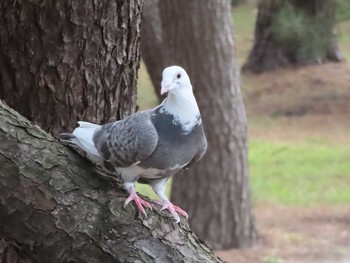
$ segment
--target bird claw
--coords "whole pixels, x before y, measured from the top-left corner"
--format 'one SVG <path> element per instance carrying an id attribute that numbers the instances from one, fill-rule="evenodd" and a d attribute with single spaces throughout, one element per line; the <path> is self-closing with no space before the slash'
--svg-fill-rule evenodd
<path id="1" fill-rule="evenodd" d="M 125 208 L 131 201 L 134 201 L 140 213 L 141 212 L 147 219 L 147 215 L 146 212 L 144 208 L 145 207 L 150 208 L 148 209 L 152 210 L 152 208 L 151 204 L 146 201 L 142 199 L 135 193 L 130 193 L 129 197 L 125 200 L 124 205 Z"/>
<path id="2" fill-rule="evenodd" d="M 174 205 L 169 201 L 168 200 L 164 200 L 161 202 L 157 200 L 152 201 L 162 206 L 160 210 L 161 211 L 168 210 L 176 221 L 177 224 L 178 222 L 179 224 L 180 220 L 179 214 L 183 215 L 187 220 L 188 218 L 188 214 L 183 210 L 179 207 Z"/>

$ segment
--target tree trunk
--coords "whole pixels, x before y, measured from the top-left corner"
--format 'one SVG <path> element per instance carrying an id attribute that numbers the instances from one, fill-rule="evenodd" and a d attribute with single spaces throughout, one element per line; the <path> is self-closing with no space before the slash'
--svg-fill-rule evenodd
<path id="1" fill-rule="evenodd" d="M 335 18 L 335 12 L 336 0 L 312 0 L 308 1 L 300 0 L 264 0 L 259 2 L 255 33 L 255 41 L 254 46 L 245 65 L 243 66 L 243 70 L 258 73 L 292 65 L 306 65 L 323 63 L 329 61 L 336 62 L 340 62 L 344 60 L 339 50 L 335 34 L 333 29 Z"/>
<path id="2" fill-rule="evenodd" d="M 101 1 L 70 0 L 60 1 L 49 0 L 45 1 L 22 1 L 2 0 L 0 5 L 0 97 L 12 107 L 47 131 L 57 134 L 63 130 L 71 130 L 76 124 L 77 120 L 85 120 L 97 123 L 102 123 L 117 120 L 135 111 L 137 70 L 139 66 L 139 44 L 142 0 L 126 1 L 105 0 Z"/>
<path id="3" fill-rule="evenodd" d="M 243 4 L 247 4 L 247 0 L 231 0 L 231 5 L 233 6 L 237 6 Z"/>
<path id="4" fill-rule="evenodd" d="M 141 220 L 132 204 L 123 209 L 126 193 L 119 185 L 100 178 L 104 173 L 95 169 L 93 165 L 75 153 L 61 145 L 52 137 L 0 102 L 0 230 L 2 238 L 0 242 L 2 263 L 29 262 L 79 262 L 83 263 L 134 262 L 221 262 L 206 245 L 201 242 L 195 234 L 190 231 L 187 222 L 176 224 L 163 213 L 156 209 L 149 213 L 146 220 Z"/>
<path id="5" fill-rule="evenodd" d="M 141 43 L 141 49 L 142 57 L 145 63 L 152 82 L 154 86 L 156 95 L 157 95 L 160 102 L 162 98 L 159 91 L 160 84 L 162 77 L 162 73 L 163 69 L 170 65 L 166 63 L 166 50 L 163 46 L 162 37 L 162 28 L 160 14 L 159 16 L 158 0 L 146 0 L 144 3 L 142 18 Z"/>
<path id="6" fill-rule="evenodd" d="M 183 175 L 175 175 L 173 185 L 171 197 L 174 202 L 179 204 L 188 211 L 191 224 L 194 230 L 212 246 L 219 249 L 248 246 L 252 244 L 256 236 L 254 221 L 252 214 L 247 161 L 247 142 L 246 117 L 239 86 L 239 80 L 238 67 L 235 60 L 231 12 L 231 1 L 173 0 L 161 0 L 159 4 L 162 26 L 162 49 L 166 51 L 165 59 L 168 65 L 175 64 L 183 66 L 189 73 L 201 111 L 209 146 L 206 154 L 201 162 L 190 169 Z M 148 61 L 144 56 L 147 67 L 152 74 L 153 68 L 149 67 Z M 149 37 L 146 41 L 153 41 Z"/>

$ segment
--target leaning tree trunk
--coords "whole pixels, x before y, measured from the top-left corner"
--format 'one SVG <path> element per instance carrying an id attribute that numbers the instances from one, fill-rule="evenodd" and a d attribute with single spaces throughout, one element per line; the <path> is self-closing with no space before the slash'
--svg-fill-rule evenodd
<path id="1" fill-rule="evenodd" d="M 302 0 L 264 0 L 259 1 L 257 18 L 255 32 L 255 40 L 253 48 L 246 63 L 243 67 L 243 71 L 250 71 L 256 73 L 260 73 L 264 71 L 272 70 L 293 65 L 304 65 L 324 63 L 328 61 L 337 62 L 343 61 L 337 42 L 336 35 L 333 30 L 335 19 L 335 14 L 336 0 L 310 0 L 306 1 Z"/>
<path id="2" fill-rule="evenodd" d="M 137 70 L 139 66 L 139 44 L 142 0 L 126 1 L 105 0 L 99 1 L 72 0 L 56 1 L 52 0 L 42 1 L 23 1 L 1 0 L 0 8 L 0 97 L 23 115 L 37 124 L 45 130 L 56 134 L 63 130 L 68 130 L 74 127 L 77 121 L 82 119 L 98 123 L 103 123 L 118 119 L 135 111 Z"/>
<path id="3" fill-rule="evenodd" d="M 248 246 L 252 244 L 256 236 L 256 232 L 252 213 L 247 161 L 247 128 L 246 117 L 239 86 L 239 80 L 238 67 L 235 61 L 230 0 L 210 1 L 195 0 L 191 1 L 183 0 L 174 1 L 170 0 L 161 0 L 159 4 L 162 26 L 162 47 L 165 51 L 167 64 L 175 64 L 183 66 L 188 71 L 201 111 L 209 146 L 207 152 L 202 161 L 183 175 L 175 175 L 173 185 L 171 197 L 174 202 L 182 205 L 184 209 L 188 211 L 191 224 L 195 231 L 217 249 Z M 145 57 L 146 64 L 152 76 L 154 73 Z M 141 41 L 153 41 L 152 37 Z"/>
<path id="4" fill-rule="evenodd" d="M 95 263 L 122 262 L 221 262 L 206 245 L 201 242 L 195 234 L 190 231 L 187 222 L 183 221 L 176 225 L 167 215 L 157 209 L 148 213 L 147 219 L 141 220 L 132 204 L 123 209 L 126 193 L 110 181 L 101 179 L 95 168 L 80 156 L 60 144 L 51 136 L 32 124 L 0 101 L 0 234 L 0 254 L 2 263 L 35 262 Z"/>

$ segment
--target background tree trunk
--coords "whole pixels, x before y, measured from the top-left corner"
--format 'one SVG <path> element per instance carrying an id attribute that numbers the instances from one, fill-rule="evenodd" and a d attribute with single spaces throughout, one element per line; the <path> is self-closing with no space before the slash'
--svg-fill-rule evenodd
<path id="1" fill-rule="evenodd" d="M 245 65 L 242 70 L 258 73 L 292 65 L 302 65 L 323 63 L 328 61 L 337 62 L 343 61 L 343 57 L 340 53 L 333 28 L 335 21 L 335 14 L 336 0 L 312 0 L 308 1 L 298 0 L 264 0 L 259 2 L 255 33 L 255 41 L 254 46 Z"/>
<path id="2" fill-rule="evenodd" d="M 183 66 L 189 74 L 201 111 L 209 146 L 208 151 L 201 162 L 183 175 L 174 176 L 172 191 L 172 201 L 181 205 L 189 214 L 191 225 L 199 235 L 217 249 L 248 246 L 252 244 L 256 236 L 256 231 L 252 214 L 247 162 L 247 142 L 246 117 L 239 86 L 239 80 L 238 67 L 235 61 L 230 0 L 210 1 L 195 0 L 191 1 L 183 0 L 174 1 L 170 0 L 161 0 L 159 4 L 162 28 L 162 50 L 168 65 L 175 64 Z M 143 57 L 151 74 L 154 74 L 147 57 Z M 153 41 L 153 37 L 142 40 Z"/>
<path id="3" fill-rule="evenodd" d="M 97 123 L 103 123 L 119 119 L 135 111 L 136 96 L 136 82 L 140 56 L 139 46 L 142 0 L 128 1 L 104 0 L 100 1 L 71 0 L 59 1 L 50 0 L 44 1 L 22 1 L 2 0 L 0 6 L 0 97 L 23 115 L 37 124 L 45 130 L 56 134 L 64 130 L 70 130 L 76 126 L 77 120 L 85 120 Z"/>
<path id="4" fill-rule="evenodd" d="M 155 89 L 155 92 L 160 102 L 163 99 L 159 91 L 160 84 L 162 77 L 162 71 L 170 64 L 166 64 L 166 56 L 167 50 L 163 47 L 162 36 L 162 23 L 160 15 L 159 16 L 158 0 L 146 0 L 144 3 L 142 18 L 141 43 L 141 49 L 142 57 L 147 66 L 147 69 Z"/>
<path id="5" fill-rule="evenodd" d="M 231 0 L 231 5 L 233 6 L 237 6 L 242 4 L 246 4 L 247 2 L 247 0 Z"/>
<path id="6" fill-rule="evenodd" d="M 2 238 L 0 242 L 0 252 L 3 263 L 28 262 L 78 262 L 82 263 L 135 262 L 221 262 L 206 245 L 201 242 L 195 234 L 190 231 L 187 222 L 176 224 L 158 209 L 149 213 L 147 220 L 142 220 L 138 217 L 135 207 L 130 205 L 123 209 L 126 194 L 121 187 L 99 177 L 104 172 L 96 170 L 92 164 L 59 143 L 51 136 L 32 124 L 0 101 L 0 231 Z"/>

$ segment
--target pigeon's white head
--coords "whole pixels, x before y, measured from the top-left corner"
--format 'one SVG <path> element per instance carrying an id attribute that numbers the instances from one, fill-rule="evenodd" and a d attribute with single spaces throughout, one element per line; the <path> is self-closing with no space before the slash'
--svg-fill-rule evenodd
<path id="1" fill-rule="evenodd" d="M 178 66 L 171 66 L 164 69 L 162 76 L 161 89 L 161 94 L 168 92 L 168 96 L 167 97 L 160 106 L 167 113 L 173 115 L 175 124 L 180 124 L 182 127 L 182 132 L 187 133 L 191 131 L 193 127 L 202 122 L 201 121 L 199 109 L 195 98 L 192 91 L 192 86 L 189 77 L 184 69 Z"/>
<path id="2" fill-rule="evenodd" d="M 175 93 L 180 90 L 185 89 L 191 90 L 192 92 L 192 86 L 188 75 L 184 69 L 182 67 L 178 66 L 172 66 L 165 68 L 162 74 L 161 89 L 161 95 L 162 95 L 167 92 L 171 93 Z"/>

